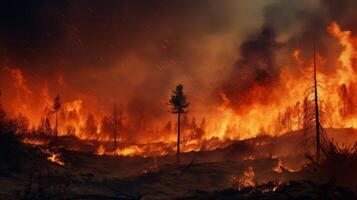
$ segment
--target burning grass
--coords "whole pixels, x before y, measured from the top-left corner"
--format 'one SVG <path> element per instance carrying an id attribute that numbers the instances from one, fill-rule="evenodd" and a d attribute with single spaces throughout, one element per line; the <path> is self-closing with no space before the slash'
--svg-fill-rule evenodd
<path id="1" fill-rule="evenodd" d="M 250 165 L 247 170 L 244 171 L 242 175 L 238 176 L 232 176 L 232 185 L 233 189 L 240 190 L 244 188 L 251 187 L 255 187 L 256 185 L 255 174 L 252 167 Z"/>

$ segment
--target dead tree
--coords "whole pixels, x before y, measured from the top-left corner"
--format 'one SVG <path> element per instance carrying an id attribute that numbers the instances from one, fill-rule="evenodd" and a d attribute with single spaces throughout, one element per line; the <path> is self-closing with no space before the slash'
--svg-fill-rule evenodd
<path id="1" fill-rule="evenodd" d="M 119 135 L 121 133 L 122 123 L 122 114 L 123 116 L 122 108 L 120 107 L 118 112 L 118 110 L 116 104 L 114 104 L 113 120 L 114 128 L 114 138 L 115 148 L 117 148 L 118 144 L 118 138 L 119 140 L 118 133 L 119 131 Z"/>
<path id="2" fill-rule="evenodd" d="M 117 107 L 115 103 L 114 105 L 114 109 L 113 116 L 114 114 L 113 118 L 114 130 L 114 140 L 115 148 L 117 148 Z"/>
<path id="3" fill-rule="evenodd" d="M 2 94 L 0 89 L 0 128 L 3 124 L 5 119 L 5 113 L 2 106 L 1 98 L 2 96 L 1 97 Z"/>
<path id="4" fill-rule="evenodd" d="M 316 159 L 318 163 L 320 159 L 320 149 L 321 151 L 320 142 L 320 130 L 319 113 L 318 97 L 317 82 L 316 65 L 316 49 L 314 44 L 314 92 L 315 100 L 314 98 L 315 106 L 315 120 L 316 138 Z"/>
<path id="5" fill-rule="evenodd" d="M 325 102 L 319 99 L 319 93 L 318 91 L 321 87 L 318 82 L 317 78 L 317 74 L 316 51 L 314 46 L 314 51 L 313 74 L 313 86 L 308 90 L 306 95 L 302 106 L 303 114 L 302 118 L 304 137 L 304 144 L 309 147 L 311 144 L 315 144 L 316 157 L 316 161 L 319 162 L 322 148 L 323 144 L 327 144 L 327 140 L 326 133 L 321 123 L 327 123 L 328 121 L 332 121 L 328 112 L 327 106 L 326 106 Z"/>
<path id="6" fill-rule="evenodd" d="M 178 118 L 177 119 L 177 157 L 176 162 L 179 163 L 180 161 L 180 126 L 181 114 L 187 113 L 189 104 L 186 100 L 186 96 L 184 94 L 183 90 L 183 86 L 184 85 L 180 84 L 178 85 L 177 85 L 175 90 L 171 93 L 174 93 L 172 94 L 168 104 L 171 106 L 169 112 L 176 114 L 177 114 Z"/>
<path id="7" fill-rule="evenodd" d="M 54 100 L 53 110 L 55 114 L 55 137 L 57 140 L 58 134 L 58 111 L 60 110 L 61 106 L 60 96 L 58 94 Z"/>

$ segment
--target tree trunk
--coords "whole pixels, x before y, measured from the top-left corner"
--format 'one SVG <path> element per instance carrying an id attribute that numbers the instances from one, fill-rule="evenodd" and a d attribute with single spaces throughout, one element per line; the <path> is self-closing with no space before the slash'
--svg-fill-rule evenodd
<path id="1" fill-rule="evenodd" d="M 114 105 L 114 140 L 115 148 L 117 148 L 117 112 L 116 105 Z"/>
<path id="2" fill-rule="evenodd" d="M 57 141 L 58 133 L 58 126 L 57 113 L 58 113 L 56 110 L 55 119 L 55 138 Z"/>
<path id="3" fill-rule="evenodd" d="M 177 144 L 177 157 L 176 161 L 178 165 L 180 162 L 180 118 L 181 114 L 182 113 L 178 112 L 178 116 L 177 129 L 178 133 Z"/>
<path id="4" fill-rule="evenodd" d="M 316 161 L 319 162 L 320 158 L 320 129 L 319 116 L 318 99 L 317 85 L 316 64 L 316 54 L 315 45 L 314 48 L 314 87 L 315 93 L 314 91 L 315 99 L 315 114 L 316 138 Z"/>

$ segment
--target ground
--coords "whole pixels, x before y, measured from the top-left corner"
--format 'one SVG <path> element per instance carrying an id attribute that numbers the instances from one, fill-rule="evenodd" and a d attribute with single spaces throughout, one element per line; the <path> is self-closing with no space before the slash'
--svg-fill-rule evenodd
<path id="1" fill-rule="evenodd" d="M 287 199 L 354 199 L 353 189 L 339 185 L 332 181 L 326 180 L 315 180 L 309 177 L 314 171 L 310 169 L 298 170 L 302 168 L 301 162 L 307 160 L 303 155 L 287 156 L 275 156 L 262 145 L 272 140 L 283 146 L 283 142 L 292 136 L 285 136 L 276 140 L 266 137 L 258 138 L 241 143 L 235 143 L 225 148 L 207 152 L 188 152 L 183 154 L 180 165 L 175 163 L 175 155 L 145 158 L 137 156 L 133 157 L 100 156 L 89 153 L 61 150 L 61 159 L 66 165 L 62 165 L 47 160 L 46 156 L 41 154 L 43 147 L 25 147 L 31 150 L 32 157 L 24 157 L 13 162 L 1 164 L 2 169 L 0 173 L 0 199 L 154 199 Z M 242 187 L 238 190 L 234 179 L 243 175 L 250 167 L 254 173 L 252 180 L 257 187 Z"/>

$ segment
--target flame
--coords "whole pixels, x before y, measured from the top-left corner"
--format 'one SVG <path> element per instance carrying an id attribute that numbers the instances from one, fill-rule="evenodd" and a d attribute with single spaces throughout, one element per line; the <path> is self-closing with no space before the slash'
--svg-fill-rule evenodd
<path id="1" fill-rule="evenodd" d="M 131 146 L 123 148 L 124 149 L 118 149 L 115 151 L 116 155 L 127 156 L 139 155 L 143 153 L 143 150 L 136 145 L 131 145 Z"/>
<path id="2" fill-rule="evenodd" d="M 41 152 L 47 155 L 47 160 L 51 161 L 52 162 L 62 166 L 66 164 L 62 161 L 61 157 L 61 154 L 59 153 L 53 152 L 52 150 L 45 148 L 46 149 L 42 148 L 39 148 Z"/>
<path id="3" fill-rule="evenodd" d="M 300 170 L 292 169 L 288 168 L 288 167 L 283 165 L 281 160 L 279 158 L 278 161 L 277 166 L 273 167 L 272 170 L 277 173 L 279 173 L 279 174 L 283 172 L 283 169 L 290 172 L 296 172 Z"/>
<path id="4" fill-rule="evenodd" d="M 238 139 L 242 140 L 254 137 L 260 134 L 280 135 L 286 132 L 302 129 L 301 113 L 303 109 L 303 102 L 306 95 L 306 89 L 310 87 L 312 82 L 308 79 L 311 77 L 312 61 L 302 59 L 301 50 L 297 49 L 289 54 L 295 63 L 288 63 L 280 68 L 280 83 L 271 89 L 263 85 L 256 84 L 246 97 L 254 102 L 244 107 L 238 112 L 233 108 L 231 100 L 224 93 L 220 93 L 221 104 L 207 113 L 204 126 L 190 124 L 182 129 L 182 142 L 181 146 L 183 152 L 206 150 L 210 150 L 227 145 L 226 141 Z M 98 103 L 88 104 L 90 98 L 83 94 L 78 94 L 71 98 L 63 98 L 62 106 L 58 113 L 59 129 L 59 136 L 65 136 L 70 135 L 85 141 L 94 140 L 100 143 L 96 151 L 97 155 L 110 155 L 131 156 L 135 155 L 148 156 L 166 155 L 175 152 L 176 139 L 175 124 L 164 125 L 161 121 L 148 127 L 126 131 L 126 127 L 141 127 L 142 119 L 129 119 L 128 115 L 124 112 L 121 123 L 122 130 L 118 130 L 120 147 L 109 151 L 104 143 L 114 141 L 113 134 L 113 114 L 102 109 Z M 318 95 L 324 100 L 332 121 L 325 125 L 329 127 L 342 128 L 348 127 L 357 128 L 357 112 L 356 108 L 357 97 L 355 93 L 357 86 L 355 69 L 356 49 L 356 40 L 351 31 L 341 29 L 336 22 L 332 22 L 327 28 L 327 32 L 334 38 L 341 47 L 341 51 L 338 57 L 338 61 L 335 65 L 336 75 L 323 70 L 326 59 L 317 53 L 318 73 L 318 80 L 323 84 L 324 88 Z M 30 127 L 38 128 L 43 125 L 48 125 L 50 129 L 54 128 L 55 115 L 52 108 L 53 100 L 50 88 L 46 82 L 42 85 L 32 88 L 21 69 L 7 67 L 3 70 L 9 73 L 13 81 L 13 85 L 16 95 L 4 107 L 8 108 L 12 116 L 16 116 L 21 113 L 30 119 Z M 66 82 L 66 77 L 60 72 L 56 80 L 59 87 L 69 86 Z M 44 144 L 43 142 L 26 138 L 22 142 L 39 145 Z M 266 98 L 267 90 L 272 99 Z M 160 130 L 164 126 L 168 129 Z"/>
<path id="5" fill-rule="evenodd" d="M 105 149 L 103 145 L 101 143 L 97 150 L 97 155 L 104 155 L 105 153 Z"/>
<path id="6" fill-rule="evenodd" d="M 339 60 L 342 66 L 338 68 L 338 83 L 341 84 L 348 84 L 355 80 L 355 75 L 354 71 L 352 67 L 352 59 L 357 57 L 356 56 L 356 51 L 353 45 L 353 42 L 351 36 L 351 31 L 342 31 L 339 26 L 336 22 L 332 22 L 328 28 L 328 32 L 333 36 L 338 39 L 343 49 L 339 57 Z"/>
<path id="7" fill-rule="evenodd" d="M 50 156 L 47 157 L 48 160 L 52 162 L 62 166 L 66 164 L 60 159 L 60 154 L 58 153 L 51 153 Z"/>
<path id="8" fill-rule="evenodd" d="M 246 187 L 253 187 L 256 185 L 256 181 L 254 180 L 255 176 L 255 174 L 253 169 L 250 165 L 247 170 L 245 170 L 241 176 L 232 176 L 232 185 L 234 189 L 239 190 L 240 190 Z"/>
<path id="9" fill-rule="evenodd" d="M 27 144 L 36 145 L 46 145 L 48 142 L 46 140 L 42 140 L 33 138 L 25 138 L 20 141 Z"/>
<path id="10" fill-rule="evenodd" d="M 19 69 L 15 68 L 11 68 L 5 67 L 7 68 L 3 68 L 8 71 L 12 77 L 14 81 L 14 84 L 15 88 L 19 89 L 27 95 L 30 95 L 32 92 L 29 88 L 27 84 L 27 81 L 23 74 L 23 72 Z"/>

